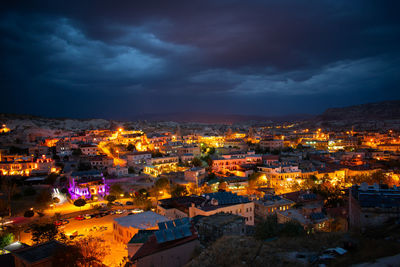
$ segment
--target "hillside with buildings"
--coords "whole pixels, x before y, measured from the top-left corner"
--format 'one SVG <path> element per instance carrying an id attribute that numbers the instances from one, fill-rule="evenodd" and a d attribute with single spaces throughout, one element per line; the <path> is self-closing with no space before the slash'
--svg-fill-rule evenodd
<path id="1" fill-rule="evenodd" d="M 332 260 L 345 266 L 354 263 L 363 262 L 400 253 L 398 224 L 400 201 L 400 132 L 394 129 L 362 131 L 356 127 L 330 128 L 310 122 L 310 126 L 304 127 L 301 122 L 266 123 L 260 126 L 240 124 L 225 125 L 219 124 L 138 121 L 124 122 L 101 120 L 54 119 L 19 115 L 2 115 L 0 123 L 0 178 L 2 185 L 0 192 L 0 214 L 8 225 L 2 233 L 27 246 L 24 250 L 12 252 L 13 247 L 2 247 L 15 262 L 25 261 L 25 252 L 31 254 L 45 247 L 72 246 L 62 238 L 58 238 L 57 233 L 64 234 L 78 250 L 89 241 L 94 251 L 101 243 L 109 247 L 95 259 L 109 266 L 184 266 L 269 266 L 311 265 L 317 262 L 323 264 Z M 53 230 L 54 236 L 36 241 L 43 223 L 48 227 L 60 227 Z M 31 259 L 31 264 L 39 260 L 52 261 L 55 252 L 49 249 L 42 259 Z M 355 249 L 347 245 L 346 236 L 352 236 L 353 243 L 360 243 Z M 377 231 L 380 226 L 385 230 L 375 238 L 368 235 Z M 381 250 L 371 249 L 370 243 Z"/>
<path id="2" fill-rule="evenodd" d="M 52 129 L 63 130 L 80 130 L 101 129 L 110 128 L 111 122 L 107 120 L 101 119 L 85 119 L 63 118 L 48 118 L 30 115 L 8 114 L 2 113 L 4 114 L 0 114 L 0 121 L 4 124 L 6 124 L 8 128 L 18 130 L 32 128 Z"/>

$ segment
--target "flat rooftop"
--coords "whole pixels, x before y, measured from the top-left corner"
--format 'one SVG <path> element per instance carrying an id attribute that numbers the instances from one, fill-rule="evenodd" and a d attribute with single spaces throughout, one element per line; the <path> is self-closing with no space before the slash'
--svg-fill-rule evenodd
<path id="1" fill-rule="evenodd" d="M 146 212 L 130 215 L 129 215 L 122 217 L 116 218 L 113 220 L 122 226 L 127 227 L 138 228 L 136 229 L 147 230 L 145 229 L 156 227 L 159 222 L 162 222 L 170 220 L 164 216 L 161 215 L 151 211 L 146 211 Z"/>
<path id="2" fill-rule="evenodd" d="M 66 246 L 65 245 L 57 241 L 53 240 L 48 242 L 31 247 L 26 248 L 18 250 L 14 252 L 12 252 L 15 256 L 25 261 L 30 263 L 34 263 L 50 257 L 53 256 L 54 252 L 58 249 L 64 248 Z"/>

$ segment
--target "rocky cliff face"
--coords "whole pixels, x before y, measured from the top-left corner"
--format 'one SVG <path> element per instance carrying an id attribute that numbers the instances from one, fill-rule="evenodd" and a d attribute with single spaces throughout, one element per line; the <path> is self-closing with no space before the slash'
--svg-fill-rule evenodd
<path id="1" fill-rule="evenodd" d="M 400 120 L 400 99 L 395 101 L 389 101 L 365 104 L 340 108 L 331 108 L 326 110 L 322 115 L 318 116 L 318 120 L 326 121 L 341 120 L 341 121 L 345 120 L 349 121 L 354 120 L 360 121 L 361 120 L 365 121 L 378 120 Z"/>
<path id="2" fill-rule="evenodd" d="M 371 103 L 359 105 L 340 108 L 332 108 L 328 109 L 322 114 L 305 124 L 305 126 L 310 127 L 316 126 L 334 130 L 335 129 L 348 129 L 353 128 L 357 130 L 387 130 L 389 129 L 400 130 L 400 100 L 396 100 L 394 101 L 390 101 Z"/>

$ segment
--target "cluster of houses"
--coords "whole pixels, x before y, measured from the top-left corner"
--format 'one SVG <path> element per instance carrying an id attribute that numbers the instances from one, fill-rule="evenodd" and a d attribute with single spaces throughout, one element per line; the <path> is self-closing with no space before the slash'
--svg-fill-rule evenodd
<path id="1" fill-rule="evenodd" d="M 336 208 L 327 208 L 324 204 L 324 198 L 320 195 L 307 191 L 298 191 L 280 195 L 266 193 L 263 197 L 252 200 L 246 197 L 223 191 L 196 196 L 186 196 L 158 200 L 156 212 L 149 211 L 139 214 L 126 216 L 114 220 L 114 239 L 127 245 L 128 253 L 132 266 L 183 266 L 190 260 L 190 256 L 199 244 L 206 246 L 223 236 L 229 235 L 242 236 L 254 234 L 254 225 L 275 214 L 278 223 L 282 224 L 289 221 L 296 221 L 310 233 L 320 231 L 326 232 L 333 231 L 363 230 L 379 226 L 391 220 L 400 220 L 400 188 L 381 185 L 368 186 L 367 184 L 353 185 L 347 192 L 346 198 L 348 202 L 347 206 Z M 187 225 L 187 235 L 182 234 L 182 225 Z"/>
<path id="2" fill-rule="evenodd" d="M 234 132 L 228 129 L 224 132 L 211 129 L 183 134 L 179 128 L 175 132 L 153 132 L 117 130 L 97 130 L 75 133 L 65 136 L 30 137 L 30 141 L 20 146 L 18 151 L 26 151 L 25 155 L 15 155 L 7 145 L 0 148 L 0 170 L 2 175 L 13 176 L 30 176 L 55 173 L 67 177 L 66 185 L 71 199 L 83 198 L 91 199 L 95 196 L 106 197 L 110 190 L 110 184 L 119 181 L 131 183 L 134 179 L 144 176 L 153 186 L 159 177 L 166 177 L 172 182 L 186 186 L 195 185 L 198 189 L 208 185 L 209 191 L 178 197 L 157 199 L 157 207 L 152 211 L 116 218 L 113 223 L 113 241 L 127 245 L 129 257 L 135 266 L 182 266 L 190 260 L 190 256 L 199 244 L 206 245 L 224 235 L 247 235 L 253 233 L 255 225 L 274 215 L 280 224 L 296 220 L 307 232 L 324 231 L 346 231 L 350 229 L 367 229 L 400 218 L 400 194 L 398 169 L 388 170 L 384 163 L 400 159 L 400 138 L 394 132 L 384 133 L 357 132 L 351 131 L 325 132 L 321 130 L 295 129 L 291 125 L 279 128 L 251 128 Z M 320 182 L 326 180 L 342 189 L 343 203 L 334 207 L 327 205 L 327 199 L 320 194 L 299 188 L 310 179 Z M 381 171 L 394 182 L 389 185 L 353 184 L 353 177 L 368 176 Z M 255 193 L 249 193 L 250 178 L 256 176 L 258 181 Z M 3 134 L 13 134 L 11 130 Z"/>

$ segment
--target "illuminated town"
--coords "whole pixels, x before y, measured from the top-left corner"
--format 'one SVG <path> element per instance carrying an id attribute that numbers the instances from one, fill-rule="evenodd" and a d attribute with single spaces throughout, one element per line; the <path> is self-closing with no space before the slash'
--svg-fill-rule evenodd
<path id="1" fill-rule="evenodd" d="M 191 225 L 187 243 L 182 244 L 187 250 L 195 244 L 204 245 L 210 233 L 205 231 L 201 217 L 227 216 L 214 218 L 206 223 L 217 223 L 221 220 L 231 221 L 238 229 L 227 235 L 246 235 L 270 216 L 276 216 L 278 225 L 294 221 L 308 235 L 319 233 L 334 233 L 379 226 L 393 216 L 393 209 L 371 210 L 362 206 L 358 195 L 352 196 L 353 192 L 368 192 L 376 194 L 400 195 L 397 188 L 400 184 L 400 131 L 390 129 L 374 130 L 358 130 L 354 127 L 338 129 L 317 127 L 311 128 L 308 121 L 291 123 L 272 123 L 252 125 L 240 124 L 236 125 L 212 124 L 199 130 L 191 124 L 176 123 L 154 130 L 155 122 L 148 123 L 138 128 L 138 123 L 121 123 L 115 127 L 72 132 L 60 131 L 56 134 L 48 135 L 39 132 L 35 135 L 11 128 L 1 134 L 2 140 L 20 139 L 24 141 L 17 144 L 2 145 L 0 168 L 4 185 L 2 206 L 4 210 L 3 231 L 11 231 L 20 246 L 31 246 L 35 244 L 32 226 L 38 223 L 50 223 L 68 239 L 97 237 L 114 249 L 102 259 L 105 265 L 136 264 L 142 259 L 136 259 L 147 243 L 136 243 L 146 235 L 148 242 L 153 242 L 150 236 L 155 233 L 156 243 L 170 237 L 154 232 L 163 230 L 159 224 L 165 221 L 169 227 L 177 227 L 175 220 L 188 219 L 185 223 Z M 359 218 L 367 213 L 372 219 Z"/>
<path id="2" fill-rule="evenodd" d="M 166 267 L 299 266 L 400 266 L 400 152 L 399 27 L 398 4 L 393 1 L 187 1 L 129 1 L 115 2 L 98 0 L 83 3 L 71 1 L 39 2 L 9 1 L 0 11 L 0 86 L 3 98 L 0 115 L 0 267 Z"/>

